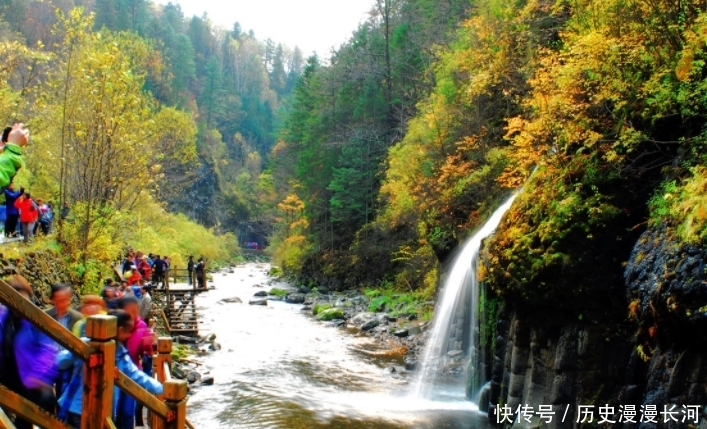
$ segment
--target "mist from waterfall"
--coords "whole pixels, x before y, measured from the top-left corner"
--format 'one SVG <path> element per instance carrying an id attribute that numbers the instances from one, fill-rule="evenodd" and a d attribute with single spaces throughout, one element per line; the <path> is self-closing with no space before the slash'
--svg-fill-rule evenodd
<path id="1" fill-rule="evenodd" d="M 516 197 L 517 193 L 510 197 L 497 209 L 483 226 L 461 246 L 460 252 L 454 257 L 451 268 L 443 282 L 430 329 L 429 337 L 423 354 L 419 362 L 419 372 L 410 392 L 411 396 L 424 399 L 444 400 L 465 398 L 466 390 L 467 368 L 475 369 L 478 365 L 478 313 L 479 287 L 477 272 L 480 251 L 483 240 L 493 234 Z"/>

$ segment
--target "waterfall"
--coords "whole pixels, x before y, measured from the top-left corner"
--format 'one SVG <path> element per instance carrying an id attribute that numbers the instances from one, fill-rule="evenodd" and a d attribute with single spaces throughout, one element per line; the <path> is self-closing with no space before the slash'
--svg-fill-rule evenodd
<path id="1" fill-rule="evenodd" d="M 411 390 L 412 396 L 423 399 L 459 399 L 466 396 L 466 383 L 464 375 L 468 368 L 473 371 L 477 366 L 478 316 L 479 286 L 477 276 L 478 261 L 482 241 L 495 231 L 504 215 L 511 206 L 517 194 L 514 194 L 500 206 L 483 226 L 461 246 L 461 250 L 453 259 L 450 271 L 444 280 L 431 325 L 429 338 L 419 363 L 420 370 Z"/>

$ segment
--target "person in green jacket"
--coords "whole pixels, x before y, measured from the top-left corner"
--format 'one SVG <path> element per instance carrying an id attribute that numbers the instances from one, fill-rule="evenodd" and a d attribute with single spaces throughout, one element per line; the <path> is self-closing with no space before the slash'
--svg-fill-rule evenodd
<path id="1" fill-rule="evenodd" d="M 7 137 L 7 141 L 0 156 L 0 189 L 5 189 L 11 183 L 17 172 L 23 166 L 22 153 L 22 148 L 28 144 L 29 138 L 29 130 L 25 129 L 23 123 L 15 123 Z"/>

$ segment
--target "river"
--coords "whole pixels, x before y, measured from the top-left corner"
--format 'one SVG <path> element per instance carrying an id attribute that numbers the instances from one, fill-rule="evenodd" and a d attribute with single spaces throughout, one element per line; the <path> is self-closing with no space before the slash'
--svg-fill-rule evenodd
<path id="1" fill-rule="evenodd" d="M 353 332 L 319 322 L 301 311 L 302 306 L 270 301 L 267 307 L 247 305 L 256 290 L 269 290 L 267 272 L 269 265 L 251 263 L 236 268 L 232 274 L 214 274 L 215 289 L 198 297 L 197 302 L 201 317 L 200 334 L 214 333 L 223 349 L 202 358 L 201 373 L 209 372 L 215 379 L 215 385 L 198 387 L 189 398 L 189 418 L 199 429 L 226 428 L 339 429 L 343 428 L 392 429 L 486 429 L 488 425 L 472 403 L 463 399 L 461 391 L 457 398 L 439 402 L 411 399 L 405 395 L 413 374 L 397 374 L 387 370 L 393 365 L 401 365 L 399 361 L 372 357 L 359 351 L 374 348 L 375 344 L 367 337 L 356 336 Z M 223 298 L 239 297 L 244 303 L 219 303 Z"/>

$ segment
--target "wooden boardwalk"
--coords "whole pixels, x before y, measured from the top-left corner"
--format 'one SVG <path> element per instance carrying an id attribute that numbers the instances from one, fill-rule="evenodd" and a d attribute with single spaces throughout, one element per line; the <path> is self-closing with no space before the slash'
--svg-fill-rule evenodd
<path id="1" fill-rule="evenodd" d="M 195 289 L 185 284 L 173 284 L 167 289 L 153 289 L 152 293 L 153 301 L 162 307 L 160 317 L 168 332 L 173 336 L 181 335 L 190 336 L 194 336 L 198 335 L 198 316 L 195 301 L 197 295 L 208 291 L 208 289 Z"/>
<path id="2" fill-rule="evenodd" d="M 185 269 L 171 268 L 165 279 L 165 283 L 162 288 L 152 288 L 151 293 L 153 301 L 153 312 L 158 324 L 163 326 L 164 330 L 172 336 L 198 336 L 198 316 L 195 301 L 197 295 L 204 292 L 208 292 L 208 288 L 198 289 L 194 286 L 187 283 L 189 279 L 189 272 Z M 114 273 L 117 281 L 122 281 L 122 276 L 118 266 L 114 266 Z M 192 282 L 196 284 L 196 278 L 192 275 Z M 204 282 L 206 286 L 206 278 Z"/>

